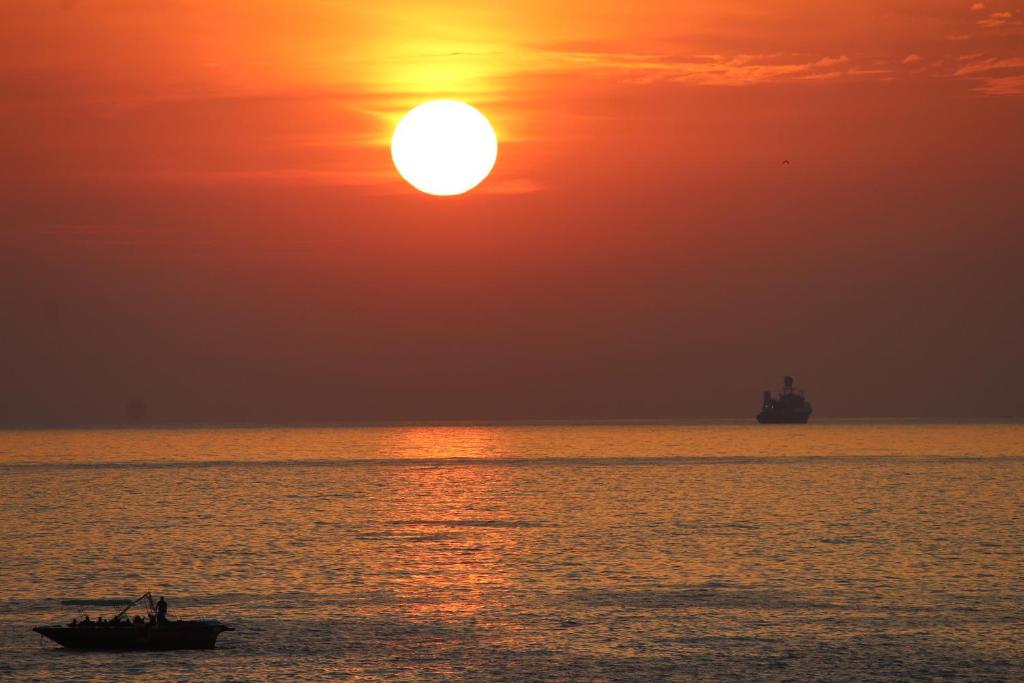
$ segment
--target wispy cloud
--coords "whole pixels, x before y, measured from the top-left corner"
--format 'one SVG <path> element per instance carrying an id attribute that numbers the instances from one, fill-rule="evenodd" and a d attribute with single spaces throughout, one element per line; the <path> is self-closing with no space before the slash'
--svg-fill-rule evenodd
<path id="1" fill-rule="evenodd" d="M 614 79 L 628 84 L 675 83 L 692 85 L 736 87 L 776 83 L 870 80 L 885 81 L 926 75 L 938 78 L 957 78 L 975 80 L 974 91 L 995 95 L 1022 94 L 1021 79 L 1024 75 L 1024 56 L 985 57 L 981 52 L 953 55 L 943 59 L 928 59 L 915 52 L 901 57 L 883 58 L 844 54 L 816 56 L 796 53 L 736 54 L 702 54 L 688 55 L 607 50 L 552 50 L 539 52 L 534 58 L 543 64 L 542 69 L 580 73 L 584 77 Z"/>
<path id="2" fill-rule="evenodd" d="M 978 20 L 976 23 L 982 26 L 992 28 L 1001 26 L 1007 23 L 1013 16 L 1012 12 L 1005 11 L 1001 12 L 994 12 L 990 14 L 984 19 Z"/>
<path id="3" fill-rule="evenodd" d="M 978 81 L 977 91 L 993 95 L 1024 95 L 1024 57 L 1001 58 L 995 57 L 984 58 L 979 55 L 966 55 L 961 58 L 968 63 L 960 67 L 954 72 L 954 76 Z"/>
<path id="4" fill-rule="evenodd" d="M 708 54 L 685 56 L 681 55 L 607 51 L 552 51 L 545 55 L 551 67 L 579 71 L 594 77 L 610 77 L 636 83 L 669 82 L 717 86 L 742 86 L 787 80 L 835 78 L 851 74 L 850 59 L 844 55 L 814 57 L 781 53 L 765 54 L 738 54 L 732 55 Z"/>

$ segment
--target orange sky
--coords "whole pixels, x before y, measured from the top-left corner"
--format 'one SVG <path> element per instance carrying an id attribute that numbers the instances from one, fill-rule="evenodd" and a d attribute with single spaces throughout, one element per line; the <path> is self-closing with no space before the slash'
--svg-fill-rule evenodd
<path id="1" fill-rule="evenodd" d="M 0 423 L 118 420 L 128 397 L 143 396 L 158 420 L 731 416 L 753 413 L 762 390 L 795 373 L 823 415 L 1024 415 L 1022 229 L 1021 172 L 1024 168 L 1024 2 L 622 2 L 408 3 L 41 0 L 6 4 L 0 31 L 0 301 L 6 322 L 0 345 Z M 487 113 L 502 140 L 496 170 L 477 190 L 460 198 L 420 196 L 396 176 L 387 151 L 391 128 L 407 108 L 436 97 L 463 99 Z"/>

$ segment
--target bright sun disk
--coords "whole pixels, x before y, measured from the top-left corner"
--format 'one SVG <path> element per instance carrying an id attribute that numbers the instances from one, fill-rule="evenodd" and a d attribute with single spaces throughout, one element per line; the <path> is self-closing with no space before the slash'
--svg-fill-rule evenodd
<path id="1" fill-rule="evenodd" d="M 475 108 L 462 102 L 447 100 L 436 100 L 419 105 L 408 112 L 395 128 L 391 148 L 393 161 L 400 175 L 415 188 L 428 194 L 445 196 L 461 194 L 475 187 L 487 177 L 495 164 L 497 156 L 497 141 L 496 134 L 485 116 Z"/>

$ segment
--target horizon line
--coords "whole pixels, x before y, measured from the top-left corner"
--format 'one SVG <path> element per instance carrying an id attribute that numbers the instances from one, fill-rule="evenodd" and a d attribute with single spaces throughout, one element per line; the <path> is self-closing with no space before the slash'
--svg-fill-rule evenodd
<path id="1" fill-rule="evenodd" d="M 283 429 L 417 427 L 580 426 L 655 426 L 715 424 L 748 424 L 770 428 L 775 425 L 759 425 L 754 417 L 744 416 L 726 417 L 610 418 L 551 418 L 493 419 L 392 419 L 370 420 L 178 420 L 134 422 L 129 421 L 0 423 L 0 431 L 96 430 L 223 429 L 250 429 L 254 428 Z M 886 423 L 914 422 L 1001 423 L 1024 422 L 1024 416 L 908 416 L 832 416 L 816 418 L 810 423 L 802 425 L 782 425 L 807 427 L 819 423 L 872 422 Z"/>

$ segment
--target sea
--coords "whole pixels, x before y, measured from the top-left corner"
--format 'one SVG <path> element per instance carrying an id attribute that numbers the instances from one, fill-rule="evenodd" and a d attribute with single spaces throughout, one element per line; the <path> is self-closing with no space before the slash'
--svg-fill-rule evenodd
<path id="1" fill-rule="evenodd" d="M 0 680 L 319 681 L 1024 681 L 1024 422 L 817 421 L 805 426 L 760 426 L 748 421 L 567 424 L 426 424 L 284 428 L 220 427 L 0 431 Z M 113 614 L 116 602 L 149 592 L 167 599 L 171 619 L 217 618 L 236 629 L 221 635 L 215 650 L 154 653 L 95 653 L 64 650 L 30 630 L 35 626 Z"/>

